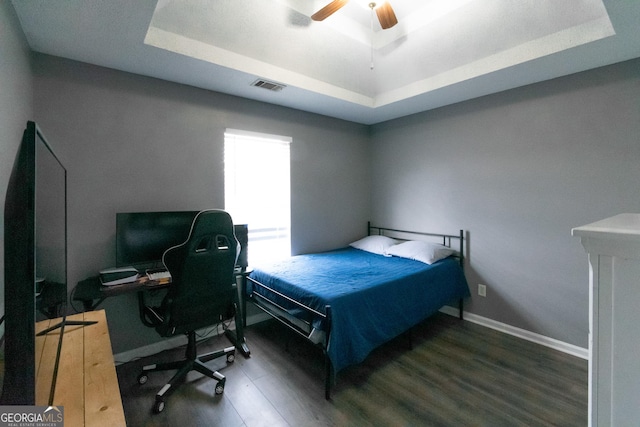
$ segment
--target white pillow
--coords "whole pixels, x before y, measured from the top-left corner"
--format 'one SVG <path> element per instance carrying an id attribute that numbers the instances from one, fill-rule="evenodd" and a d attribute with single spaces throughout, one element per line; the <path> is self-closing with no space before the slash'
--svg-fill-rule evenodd
<path id="1" fill-rule="evenodd" d="M 373 253 L 382 255 L 386 255 L 387 249 L 399 243 L 398 241 L 389 237 L 380 235 L 374 235 L 372 236 L 368 236 L 357 241 L 350 243 L 351 247 Z"/>
<path id="2" fill-rule="evenodd" d="M 427 264 L 432 264 L 455 253 L 456 251 L 443 245 L 429 242 L 419 241 L 408 241 L 391 247 L 385 252 L 389 255 L 401 257 L 423 262 Z"/>

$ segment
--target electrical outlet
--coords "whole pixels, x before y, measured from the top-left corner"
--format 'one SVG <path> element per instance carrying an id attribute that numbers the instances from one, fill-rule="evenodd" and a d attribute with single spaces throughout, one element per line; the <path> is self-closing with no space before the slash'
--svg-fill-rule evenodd
<path id="1" fill-rule="evenodd" d="M 478 284 L 478 295 L 484 297 L 486 297 L 486 285 L 482 284 Z"/>

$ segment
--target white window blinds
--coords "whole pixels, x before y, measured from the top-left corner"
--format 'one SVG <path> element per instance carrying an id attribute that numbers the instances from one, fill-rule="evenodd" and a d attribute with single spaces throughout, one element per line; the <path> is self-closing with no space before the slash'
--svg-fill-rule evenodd
<path id="1" fill-rule="evenodd" d="M 238 130 L 226 129 L 225 136 L 224 161 L 225 165 L 225 208 L 231 215 L 235 224 L 248 224 L 249 236 L 249 264 L 254 265 L 271 260 L 290 256 L 290 145 L 292 138 Z"/>

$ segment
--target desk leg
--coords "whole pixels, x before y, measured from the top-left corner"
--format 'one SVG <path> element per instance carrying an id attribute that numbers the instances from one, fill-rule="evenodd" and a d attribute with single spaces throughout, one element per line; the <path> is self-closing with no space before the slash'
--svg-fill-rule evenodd
<path id="1" fill-rule="evenodd" d="M 228 329 L 225 330 L 225 334 L 230 341 L 231 341 L 241 354 L 247 358 L 250 357 L 250 351 L 246 343 L 243 330 L 244 330 L 242 318 L 242 313 L 239 312 L 239 306 L 237 297 L 236 295 L 235 311 L 235 315 L 234 317 L 236 329 L 235 331 Z"/>
<path id="2" fill-rule="evenodd" d="M 250 272 L 243 270 L 240 275 L 239 292 L 239 296 L 241 308 L 242 322 L 242 326 L 245 327 L 247 326 L 246 321 L 247 316 L 246 313 L 247 306 L 246 301 L 246 295 L 245 295 L 247 284 L 247 277 Z"/>
<path id="3" fill-rule="evenodd" d="M 229 340 L 233 343 L 237 350 L 246 358 L 250 358 L 250 351 L 246 342 L 243 335 L 238 334 L 234 331 L 227 329 L 225 332 L 225 334 Z M 242 338 L 238 338 L 239 335 Z"/>
<path id="4" fill-rule="evenodd" d="M 151 328 L 155 328 L 157 325 L 153 323 L 148 320 L 147 319 L 145 315 L 145 308 L 146 306 L 144 296 L 144 291 L 139 291 L 137 292 L 138 302 L 139 314 L 141 322 L 146 326 Z"/>

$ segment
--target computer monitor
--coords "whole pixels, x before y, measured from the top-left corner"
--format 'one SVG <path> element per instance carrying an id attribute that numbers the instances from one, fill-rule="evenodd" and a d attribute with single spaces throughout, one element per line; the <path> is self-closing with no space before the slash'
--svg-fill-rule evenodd
<path id="1" fill-rule="evenodd" d="M 133 212 L 116 214 L 116 267 L 132 266 L 137 268 L 160 267 L 163 253 L 170 247 L 181 244 L 187 240 L 192 223 L 198 211 L 170 211 L 166 212 Z"/>
<path id="2" fill-rule="evenodd" d="M 132 212 L 116 214 L 116 267 L 132 266 L 140 270 L 146 268 L 161 267 L 163 253 L 170 247 L 184 243 L 188 237 L 193 220 L 199 211 L 166 211 L 162 212 Z M 238 266 L 246 268 L 248 264 L 248 244 L 247 240 L 248 230 L 246 224 L 235 224 L 234 228 L 237 239 L 242 247 L 238 257 Z"/>

